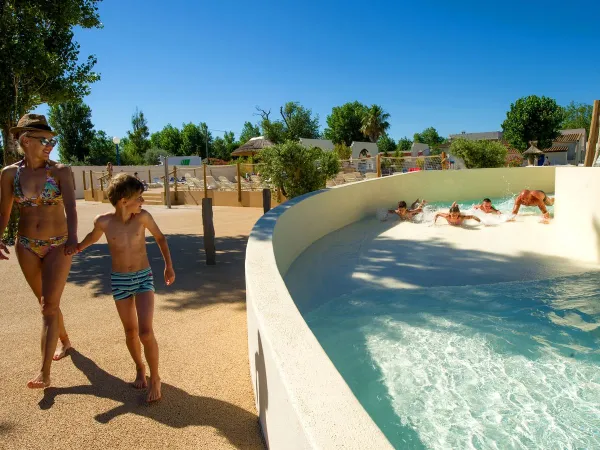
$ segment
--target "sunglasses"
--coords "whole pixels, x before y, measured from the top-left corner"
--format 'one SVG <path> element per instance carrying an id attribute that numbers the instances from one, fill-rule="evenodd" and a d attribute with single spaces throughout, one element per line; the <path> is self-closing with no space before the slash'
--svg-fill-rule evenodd
<path id="1" fill-rule="evenodd" d="M 57 145 L 58 142 L 57 139 L 53 138 L 49 139 L 43 137 L 27 136 L 32 139 L 36 139 L 44 146 L 49 146 L 53 147 Z"/>

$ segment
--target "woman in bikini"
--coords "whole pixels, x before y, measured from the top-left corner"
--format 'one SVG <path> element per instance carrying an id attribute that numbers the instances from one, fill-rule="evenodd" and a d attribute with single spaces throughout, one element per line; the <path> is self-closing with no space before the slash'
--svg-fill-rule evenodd
<path id="1" fill-rule="evenodd" d="M 55 134 L 48 125 L 44 116 L 29 113 L 19 120 L 18 126 L 9 130 L 18 141 L 19 151 L 25 156 L 20 162 L 4 168 L 1 175 L 0 222 L 0 237 L 4 232 L 8 223 L 13 202 L 17 203 L 20 213 L 17 238 L 15 245 L 16 256 L 25 277 L 40 305 L 43 319 L 42 338 L 42 362 L 40 370 L 26 385 L 30 388 L 47 388 L 50 384 L 50 369 L 52 361 L 63 358 L 71 346 L 65 327 L 60 307 L 60 300 L 70 270 L 72 257 L 76 253 L 77 239 L 77 219 L 75 197 L 71 168 L 49 160 L 50 152 L 56 143 Z M 9 249 L 0 242 L 0 260 L 9 259 Z"/>
<path id="2" fill-rule="evenodd" d="M 439 217 L 445 218 L 449 224 L 454 226 L 458 226 L 462 225 L 465 220 L 471 219 L 481 223 L 481 221 L 478 217 L 471 215 L 465 215 L 460 212 L 461 211 L 455 201 L 450 208 L 448 213 L 439 213 L 435 214 L 434 225 Z"/>

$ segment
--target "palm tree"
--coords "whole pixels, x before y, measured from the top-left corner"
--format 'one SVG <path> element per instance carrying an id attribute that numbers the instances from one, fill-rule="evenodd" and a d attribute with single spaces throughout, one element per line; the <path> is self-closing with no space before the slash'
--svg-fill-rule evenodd
<path id="1" fill-rule="evenodd" d="M 380 136 L 384 134 L 390 126 L 389 122 L 387 121 L 390 117 L 390 114 L 386 113 L 380 105 L 372 105 L 366 112 L 362 120 L 361 132 L 370 139 L 371 142 L 376 143 L 380 137 Z"/>

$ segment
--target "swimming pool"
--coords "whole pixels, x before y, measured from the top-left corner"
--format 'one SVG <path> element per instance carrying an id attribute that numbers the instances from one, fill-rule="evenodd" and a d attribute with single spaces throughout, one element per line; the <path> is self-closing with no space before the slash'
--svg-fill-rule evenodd
<path id="1" fill-rule="evenodd" d="M 600 288 L 597 271 L 541 280 L 397 290 L 365 288 L 346 293 L 304 313 L 307 323 L 356 396 L 393 445 L 398 448 L 544 448 L 600 448 Z"/>

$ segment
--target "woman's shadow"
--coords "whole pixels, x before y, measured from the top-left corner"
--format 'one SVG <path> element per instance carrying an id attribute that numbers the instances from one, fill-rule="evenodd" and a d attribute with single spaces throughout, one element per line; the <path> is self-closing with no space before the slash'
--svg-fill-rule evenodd
<path id="1" fill-rule="evenodd" d="M 90 359 L 73 349 L 70 353 L 73 363 L 87 377 L 91 384 L 64 388 L 49 388 L 44 391 L 44 397 L 39 403 L 40 409 L 50 409 L 54 404 L 57 396 L 69 394 L 89 395 L 113 400 L 122 404 L 110 410 L 95 416 L 95 420 L 104 424 L 121 415 L 130 413 L 149 418 L 168 426 L 176 428 L 182 428 L 190 426 L 207 426 L 214 427 L 236 447 L 249 448 L 250 441 L 255 440 L 257 448 L 262 448 L 259 425 L 257 416 L 235 405 L 214 398 L 191 395 L 180 389 L 162 382 L 162 400 L 155 404 L 147 405 L 145 401 L 146 392 L 136 390 L 128 383 L 108 373 L 100 368 Z M 253 430 L 250 434 L 246 430 Z"/>

